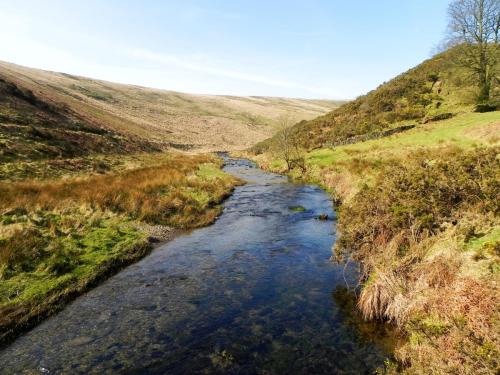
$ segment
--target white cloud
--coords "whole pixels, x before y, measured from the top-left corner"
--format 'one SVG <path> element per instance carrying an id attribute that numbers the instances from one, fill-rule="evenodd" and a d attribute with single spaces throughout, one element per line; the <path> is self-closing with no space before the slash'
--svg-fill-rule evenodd
<path id="1" fill-rule="evenodd" d="M 338 97 L 332 88 L 314 86 L 300 81 L 299 75 L 284 75 L 288 70 L 301 71 L 303 64 L 311 65 L 315 62 L 296 59 L 283 62 L 278 60 L 263 62 L 259 60 L 252 62 L 238 63 L 206 54 L 201 52 L 187 55 L 172 53 L 161 53 L 142 48 L 131 48 L 119 42 L 97 37 L 91 33 L 84 33 L 80 30 L 67 30 L 63 33 L 55 33 L 54 25 L 45 25 L 43 20 L 26 16 L 20 12 L 6 9 L 0 13 L 0 60 L 7 61 L 31 67 L 68 73 L 123 83 L 127 83 L 178 91 L 213 94 L 287 96 L 306 97 Z M 206 16 L 233 19 L 242 17 L 238 14 L 200 10 L 202 17 Z M 43 28 L 43 32 L 37 32 Z"/>
<path id="2" fill-rule="evenodd" d="M 329 88 L 313 87 L 286 80 L 277 80 L 264 75 L 253 74 L 226 68 L 215 66 L 209 56 L 205 55 L 182 56 L 172 55 L 154 52 L 143 48 L 128 49 L 128 56 L 138 59 L 153 62 L 206 74 L 243 81 L 290 89 L 298 89 L 307 91 L 319 95 L 334 96 L 334 94 Z"/>
<path id="3" fill-rule="evenodd" d="M 196 21 L 202 18 L 217 18 L 228 21 L 234 21 L 242 19 L 242 15 L 236 12 L 222 11 L 215 9 L 206 9 L 196 6 L 189 6 L 179 11 L 178 16 L 185 21 L 191 22 Z"/>

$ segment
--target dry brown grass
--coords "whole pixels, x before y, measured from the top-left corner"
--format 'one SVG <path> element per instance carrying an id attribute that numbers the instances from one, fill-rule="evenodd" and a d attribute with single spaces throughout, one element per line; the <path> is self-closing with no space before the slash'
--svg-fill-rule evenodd
<path id="1" fill-rule="evenodd" d="M 399 360 L 408 366 L 407 373 L 465 374 L 496 374 L 499 368 L 498 356 L 499 352 L 499 307 L 500 303 L 498 285 L 489 281 L 463 277 L 458 273 L 452 276 L 448 274 L 439 278 L 444 282 L 441 287 L 421 291 L 425 296 L 412 312 L 414 320 L 408 323 L 406 329 L 410 334 L 410 341 L 399 349 L 397 353 Z"/>
<path id="2" fill-rule="evenodd" d="M 396 355 L 399 365 L 388 369 L 388 373 L 425 374 L 496 374 L 499 368 L 498 358 L 500 345 L 500 295 L 498 287 L 499 277 L 494 270 L 499 264 L 498 255 L 482 260 L 484 269 L 489 270 L 483 273 L 470 272 L 477 267 L 477 262 L 456 228 L 451 227 L 436 238 L 430 238 L 422 242 L 413 244 L 406 256 L 402 257 L 391 256 L 390 244 L 386 245 L 387 252 L 382 253 L 372 260 L 370 276 L 363 286 L 358 303 L 365 318 L 387 320 L 395 323 L 407 338 L 397 350 Z M 476 228 L 488 228 L 487 220 L 470 215 L 476 219 Z"/>
<path id="3" fill-rule="evenodd" d="M 489 124 L 489 125 L 468 130 L 464 132 L 464 136 L 465 134 L 473 139 L 480 140 L 486 139 L 489 143 L 493 144 L 497 142 L 499 137 L 500 131 L 500 122 Z"/>
<path id="4" fill-rule="evenodd" d="M 158 223 L 184 227 L 203 226 L 213 221 L 219 212 L 216 205 L 228 192 L 235 181 L 231 178 L 219 179 L 217 183 L 202 178 L 198 178 L 195 174 L 200 164 L 217 162 L 213 156 L 186 156 L 178 155 L 158 166 L 147 167 L 126 171 L 122 173 L 76 179 L 45 181 L 32 180 L 13 183 L 0 183 L 0 206 L 4 212 L 15 210 L 50 210 L 72 204 L 89 205 L 93 208 L 128 214 L 137 219 L 150 223 Z M 201 192 L 210 197 L 205 203 L 196 199 Z"/>
<path id="5" fill-rule="evenodd" d="M 413 158 L 388 167 L 372 186 L 362 188 L 353 199 L 341 206 L 339 228 L 341 236 L 337 243 L 338 256 L 347 255 L 361 262 L 364 282 L 358 305 L 365 318 L 392 321 L 408 339 L 396 352 L 398 366 L 387 369 L 410 374 L 495 374 L 499 371 L 500 335 L 500 295 L 498 291 L 500 257 L 496 249 L 500 246 L 498 236 L 498 148 L 479 148 L 468 152 L 442 152 L 438 155 L 413 156 Z"/>
<path id="6" fill-rule="evenodd" d="M 278 117 L 287 113 L 291 115 L 294 121 L 309 120 L 326 113 L 337 107 L 341 103 L 335 101 L 307 100 L 288 98 L 250 97 L 194 95 L 101 81 L 23 67 L 8 63 L 0 62 L 0 76 L 24 88 L 31 90 L 37 96 L 48 102 L 61 104 L 69 108 L 87 123 L 116 132 L 130 138 L 135 137 L 165 146 L 174 144 L 178 147 L 185 147 L 197 151 L 211 151 L 244 149 L 273 135 Z"/>

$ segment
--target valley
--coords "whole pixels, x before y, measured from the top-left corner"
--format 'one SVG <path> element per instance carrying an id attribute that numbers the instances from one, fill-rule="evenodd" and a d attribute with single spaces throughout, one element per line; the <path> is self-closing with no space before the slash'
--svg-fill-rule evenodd
<path id="1" fill-rule="evenodd" d="M 0 61 L 0 374 L 273 374 L 496 375 L 500 370 L 500 8 L 499 0 L 449 0 L 445 38 L 439 43 L 436 34 L 444 29 L 443 4 L 433 1 L 416 7 L 406 2 L 372 2 L 360 12 L 350 3 L 285 4 L 237 3 L 190 7 L 175 1 L 137 6 L 118 4 L 30 4 L 11 17 L 0 15 L 0 30 L 12 22 L 24 25 L 2 41 L 7 56 L 39 66 L 67 66 L 65 72 L 42 70 Z M 112 82 L 67 73 L 77 71 L 107 72 L 114 66 L 120 82 L 155 82 L 160 89 Z M 58 27 L 38 23 L 42 14 Z M 350 97 L 354 100 L 312 99 L 324 97 Z M 239 94 L 233 95 L 198 94 L 206 92 Z"/>
<path id="2" fill-rule="evenodd" d="M 316 117 L 338 107 L 341 101 L 288 99 L 284 98 L 193 95 L 101 81 L 59 73 L 44 71 L 0 62 L 0 147 L 0 158 L 4 161 L 21 159 L 30 160 L 51 157 L 70 157 L 106 153 L 124 153 L 142 151 L 176 150 L 198 152 L 206 152 L 226 150 L 242 150 L 273 135 L 276 129 L 278 118 L 285 113 L 289 114 L 295 122 Z"/>

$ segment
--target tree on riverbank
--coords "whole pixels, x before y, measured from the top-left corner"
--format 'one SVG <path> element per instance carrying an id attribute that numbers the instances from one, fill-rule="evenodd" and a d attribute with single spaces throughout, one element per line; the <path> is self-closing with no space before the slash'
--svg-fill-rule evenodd
<path id="1" fill-rule="evenodd" d="M 500 26 L 500 0 L 453 0 L 449 6 L 448 12 L 449 20 L 449 39 L 452 45 L 459 45 L 463 48 L 459 55 L 459 63 L 469 69 L 476 79 L 479 90 L 478 98 L 478 102 L 487 102 L 490 98 L 491 85 L 493 80 L 497 78 L 497 72 L 495 69 L 499 54 L 499 49 L 498 42 Z"/>
<path id="2" fill-rule="evenodd" d="M 303 173 L 306 171 L 305 157 L 305 153 L 300 144 L 299 140 L 295 135 L 292 128 L 293 122 L 289 115 L 284 115 L 279 118 L 278 122 L 279 126 L 279 130 L 276 137 L 276 141 L 274 147 L 274 152 L 277 157 L 285 162 L 287 166 L 287 170 L 289 171 L 296 167 L 300 168 Z"/>

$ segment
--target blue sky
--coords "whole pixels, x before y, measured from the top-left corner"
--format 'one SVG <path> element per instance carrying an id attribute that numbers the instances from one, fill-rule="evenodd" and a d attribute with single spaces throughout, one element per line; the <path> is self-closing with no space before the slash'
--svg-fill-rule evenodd
<path id="1" fill-rule="evenodd" d="M 322 0 L 285 1 L 259 0 L 166 0 L 120 1 L 76 0 L 12 1 L 0 0 L 0 60 L 34 67 L 120 82 L 193 93 L 279 96 L 313 98 L 350 99 L 367 92 L 387 80 L 427 59 L 433 47 L 442 39 L 446 24 L 446 10 L 449 0 L 360 0 L 356 1 Z"/>

